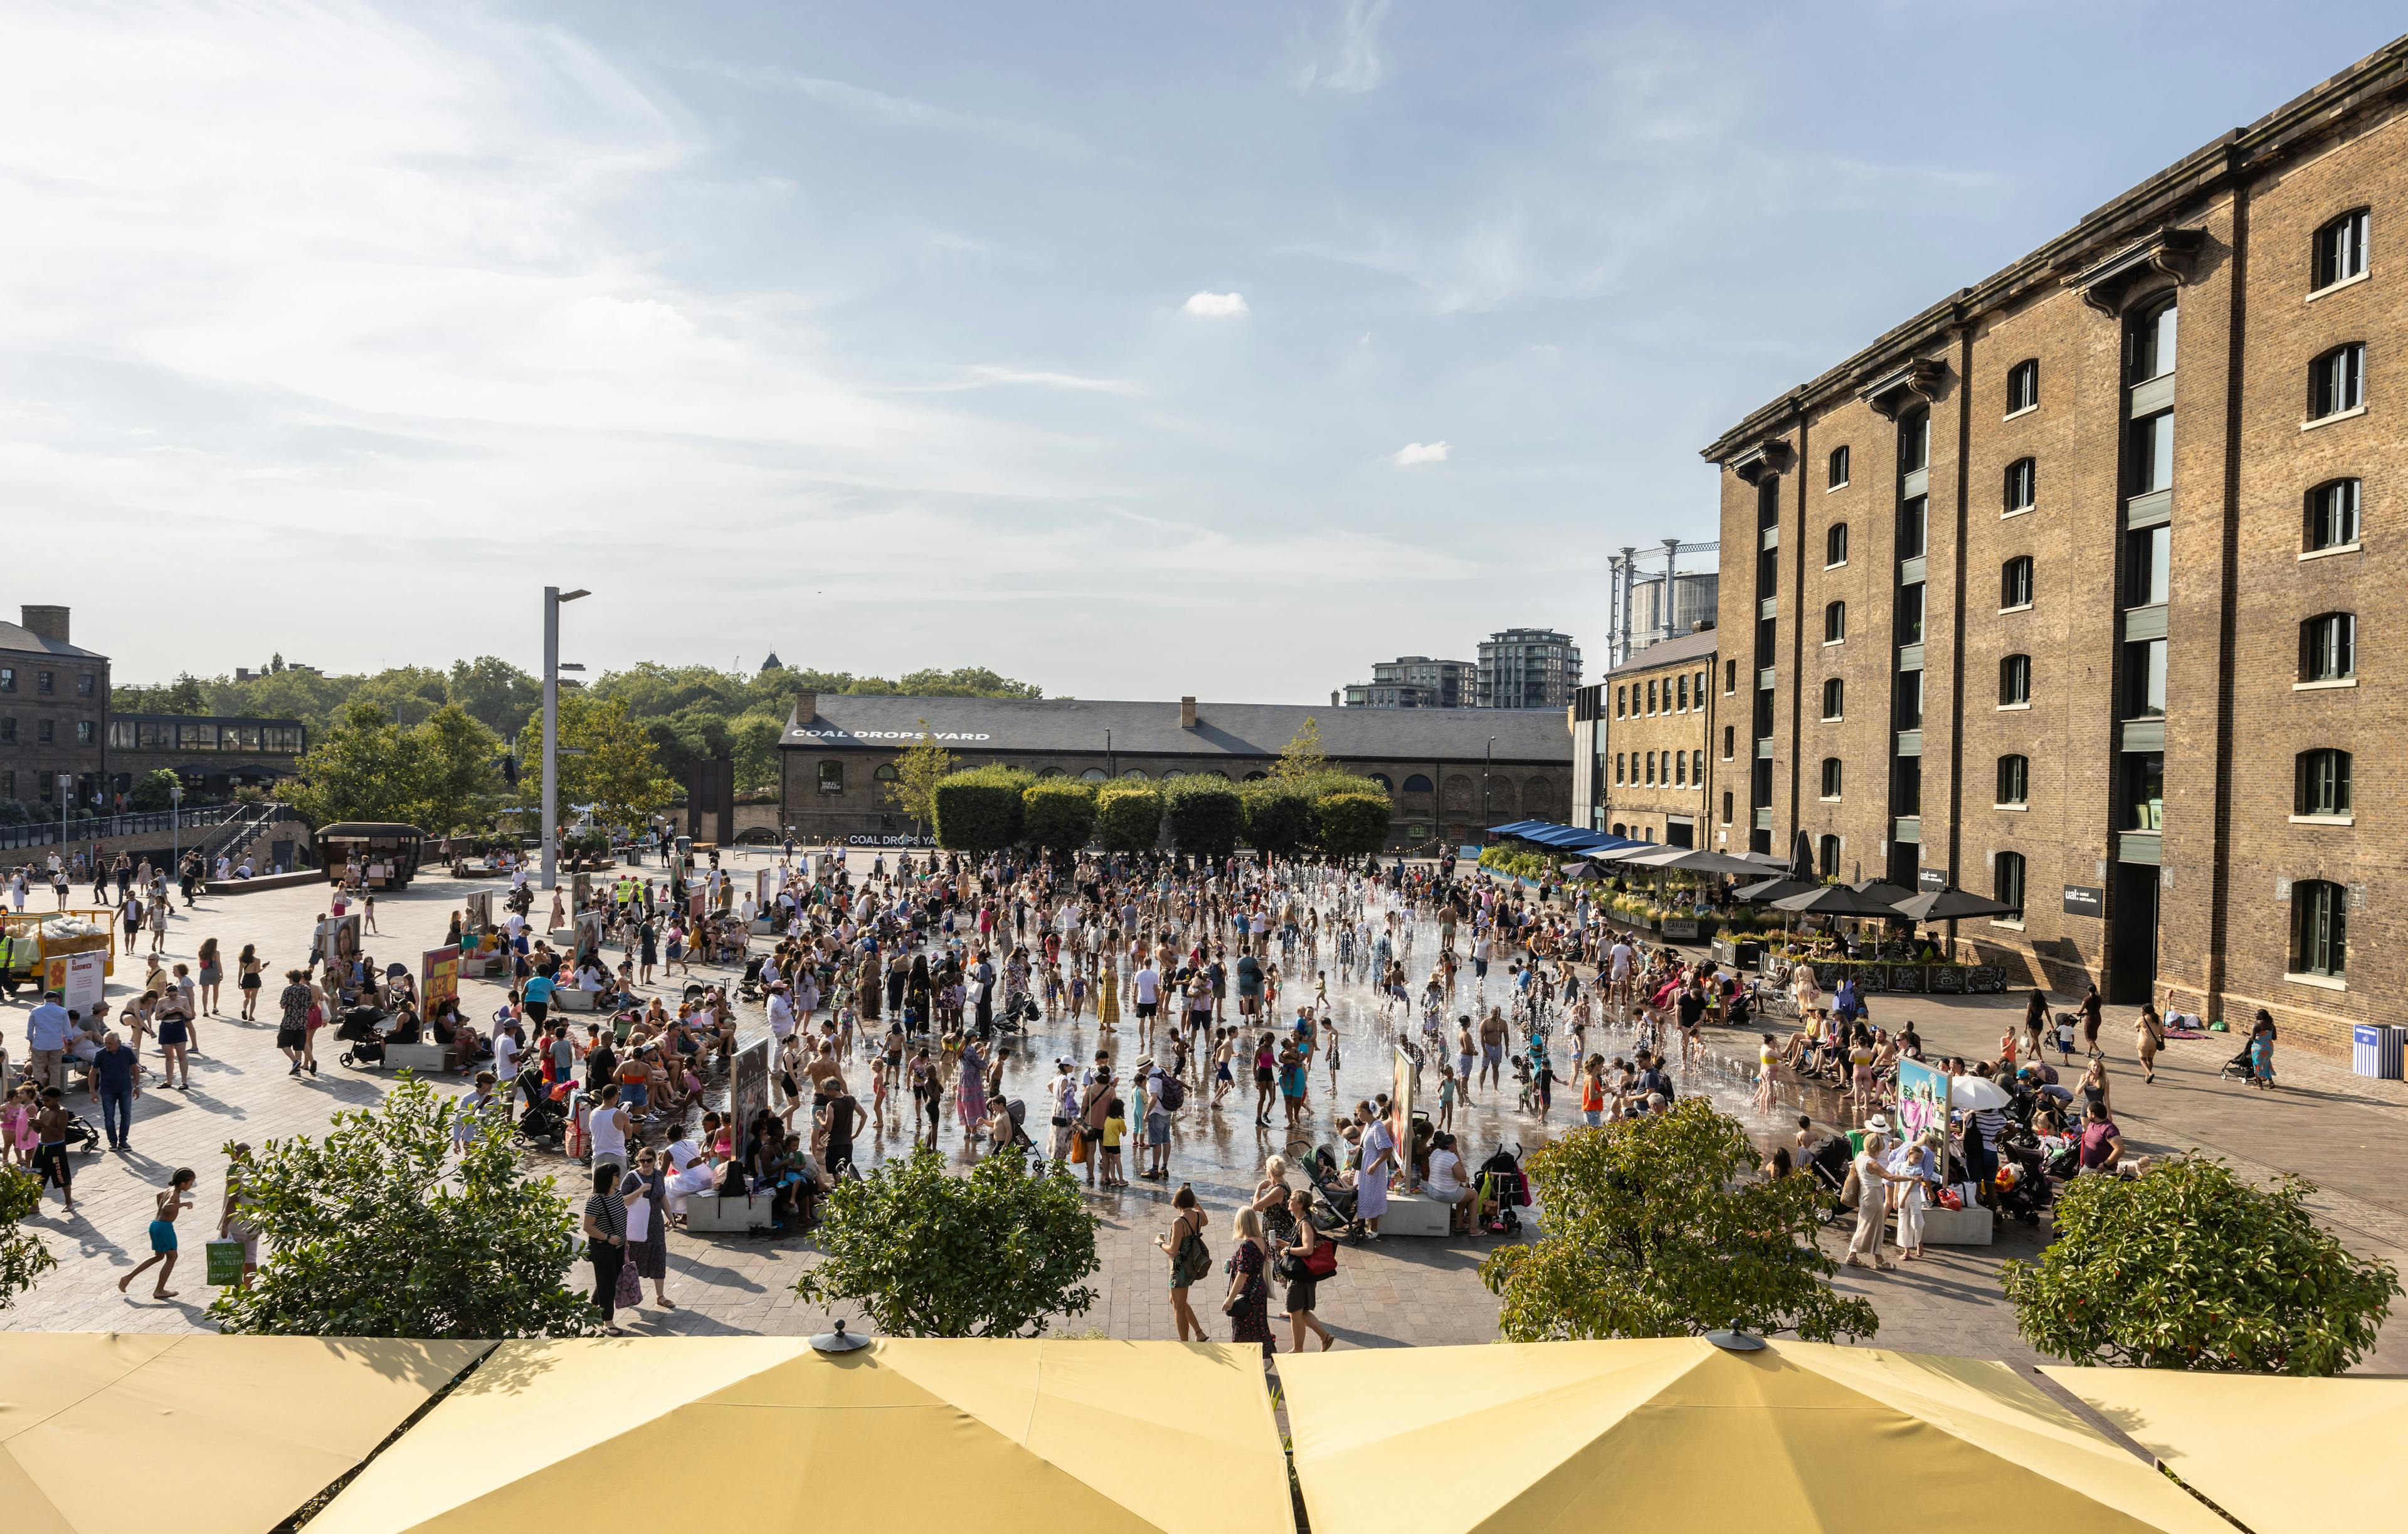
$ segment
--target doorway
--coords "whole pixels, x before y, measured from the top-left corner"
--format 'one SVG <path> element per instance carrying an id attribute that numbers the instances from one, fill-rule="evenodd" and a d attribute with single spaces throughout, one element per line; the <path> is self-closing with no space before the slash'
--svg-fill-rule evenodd
<path id="1" fill-rule="evenodd" d="M 2110 1003 L 2135 1004 L 2151 999 L 2157 972 L 2160 882 L 2157 866 L 2118 862 L 2113 866 L 2113 882 L 2109 896 L 2109 965 L 2106 998 Z"/>

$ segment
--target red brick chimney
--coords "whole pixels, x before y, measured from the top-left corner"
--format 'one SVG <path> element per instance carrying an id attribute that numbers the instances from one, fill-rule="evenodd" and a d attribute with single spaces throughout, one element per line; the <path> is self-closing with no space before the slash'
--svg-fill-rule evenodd
<path id="1" fill-rule="evenodd" d="M 797 726 L 808 726 L 816 716 L 818 694 L 815 690 L 807 690 L 796 693 L 795 708 L 795 721 Z"/>
<path id="2" fill-rule="evenodd" d="M 22 607 L 21 625 L 39 638 L 61 643 L 70 643 L 69 608 L 65 606 L 27 604 Z"/>

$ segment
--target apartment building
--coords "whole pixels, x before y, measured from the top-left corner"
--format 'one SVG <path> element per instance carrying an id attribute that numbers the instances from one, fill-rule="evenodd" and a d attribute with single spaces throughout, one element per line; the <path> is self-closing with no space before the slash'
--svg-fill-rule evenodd
<path id="1" fill-rule="evenodd" d="M 1593 830 L 1678 846 L 1705 846 L 1711 818 L 1709 757 L 1715 731 L 1716 632 L 1710 626 L 1650 646 L 1577 695 L 1574 709 L 1576 823 Z"/>
<path id="2" fill-rule="evenodd" d="M 1748 414 L 1703 452 L 1720 469 L 1727 638 L 1714 703 L 1732 729 L 1714 741 L 1715 845 L 1787 851 L 1803 832 L 1829 871 L 1992 893 L 2018 914 L 1962 928 L 1974 946 L 2063 988 L 2095 979 L 2109 996 L 2240 1020 L 2265 1006 L 2290 1036 L 2335 1046 L 2401 982 L 2402 959 L 2380 938 L 2408 884 L 2374 828 L 2398 822 L 2395 781 L 2353 770 L 2398 737 L 2408 697 L 2401 668 L 2408 555 L 2401 416 L 2408 397 L 2408 51 L 2405 38 L 2147 179 L 2005 269 L 1919 313 L 1839 366 Z"/>
<path id="3" fill-rule="evenodd" d="M 1499 709 L 1561 709 L 1569 707 L 1581 681 L 1582 654 L 1570 636 L 1545 629 L 1515 628 L 1497 632 L 1477 646 L 1477 707 Z"/>

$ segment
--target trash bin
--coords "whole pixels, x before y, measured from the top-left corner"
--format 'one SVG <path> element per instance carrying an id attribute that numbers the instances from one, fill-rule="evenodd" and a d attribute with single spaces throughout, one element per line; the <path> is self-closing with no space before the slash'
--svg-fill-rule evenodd
<path id="1" fill-rule="evenodd" d="M 2408 1029 L 2393 1025 L 2361 1024 L 2353 1025 L 2353 1069 L 2356 1074 L 2383 1080 L 2402 1080 L 2403 1039 L 2408 1039 Z"/>

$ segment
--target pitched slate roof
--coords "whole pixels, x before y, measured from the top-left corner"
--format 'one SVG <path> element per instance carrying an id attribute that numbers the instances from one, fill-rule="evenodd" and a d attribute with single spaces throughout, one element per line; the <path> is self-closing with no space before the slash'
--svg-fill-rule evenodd
<path id="1" fill-rule="evenodd" d="M 1337 760 L 1478 761 L 1496 738 L 1494 761 L 1563 766 L 1570 750 L 1567 710 L 1422 710 L 1198 702 L 1196 727 L 1182 729 L 1179 702 L 887 696 L 822 694 L 810 721 L 790 720 L 780 744 L 786 749 L 898 750 L 918 739 L 924 727 L 953 752 L 1018 754 L 1104 754 L 1108 729 L 1112 752 L 1120 755 L 1224 755 L 1241 758 L 1275 758 L 1309 718 L 1318 722 L 1324 752 Z"/>
<path id="2" fill-rule="evenodd" d="M 1636 652 L 1606 674 L 1612 676 L 1652 669 L 1690 661 L 1715 654 L 1719 630 L 1708 629 L 1674 637 Z"/>
<path id="3" fill-rule="evenodd" d="M 17 624 L 0 622 L 0 652 L 43 654 L 74 659 L 103 660 L 107 658 L 98 652 L 64 641 L 46 638 Z"/>

